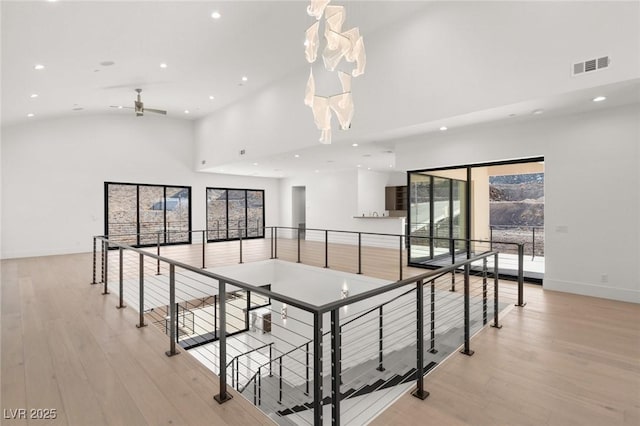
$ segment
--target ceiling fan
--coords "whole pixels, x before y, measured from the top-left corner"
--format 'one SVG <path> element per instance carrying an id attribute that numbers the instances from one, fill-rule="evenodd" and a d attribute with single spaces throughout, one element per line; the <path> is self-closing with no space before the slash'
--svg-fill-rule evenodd
<path id="1" fill-rule="evenodd" d="M 124 108 L 130 109 L 134 109 L 136 116 L 143 116 L 145 112 L 151 112 L 166 115 L 168 111 L 158 109 L 146 108 L 145 109 L 144 104 L 141 99 L 141 93 L 142 89 L 135 89 L 137 96 L 134 102 L 134 107 L 127 107 L 119 105 L 113 105 L 109 107 L 121 109 Z"/>

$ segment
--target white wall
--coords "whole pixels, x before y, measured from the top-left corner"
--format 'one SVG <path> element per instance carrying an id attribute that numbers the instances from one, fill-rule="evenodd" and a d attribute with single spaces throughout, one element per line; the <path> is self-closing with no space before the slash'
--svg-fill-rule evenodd
<path id="1" fill-rule="evenodd" d="M 398 130 L 445 118 L 635 78 L 640 74 L 640 28 L 638 24 L 639 2 L 549 2 L 545 1 L 513 2 L 466 2 L 434 1 L 410 19 L 370 34 L 364 34 L 367 52 L 367 73 L 353 81 L 355 112 L 352 128 L 347 132 L 333 132 L 334 143 L 356 140 L 369 141 Z M 301 52 L 299 64 L 292 64 L 292 74 L 257 94 L 199 121 L 196 130 L 197 152 L 194 165 L 198 168 L 256 159 L 262 156 L 316 145 L 319 133 L 315 128 L 309 108 L 303 105 L 304 88 L 309 72 Z M 611 56 L 612 65 L 606 70 L 575 78 L 571 77 L 571 63 L 604 56 Z M 239 157 L 239 149 L 246 149 L 246 157 Z"/>
<path id="2" fill-rule="evenodd" d="M 312 173 L 301 175 L 291 178 L 282 179 L 280 191 L 281 195 L 280 224 L 284 226 L 293 226 L 291 214 L 291 188 L 295 186 L 306 186 L 306 218 L 307 228 L 312 228 L 396 234 L 404 233 L 403 222 L 400 218 L 388 219 L 360 219 L 353 216 L 362 216 L 363 211 L 367 216 L 370 212 L 377 211 L 380 216 L 384 210 L 384 203 L 385 187 L 398 179 L 397 173 L 387 173 L 364 171 L 355 169 L 336 172 Z M 306 239 L 314 239 L 314 232 L 306 232 Z M 370 239 L 366 243 L 363 239 L 363 245 L 374 245 Z M 343 241 L 357 242 L 356 238 Z M 383 245 L 387 244 L 379 241 Z"/>
<path id="3" fill-rule="evenodd" d="M 32 122 L 2 129 L 2 258 L 85 252 L 91 250 L 92 236 L 104 234 L 104 181 L 155 184 L 184 185 L 192 187 L 192 229 L 205 229 L 205 187 L 211 186 L 264 189 L 266 224 L 273 225 L 278 223 L 280 202 L 278 180 L 271 179 L 197 173 L 193 171 L 193 124 L 188 121 L 149 116 L 141 117 L 107 116 L 88 116 Z"/>
<path id="4" fill-rule="evenodd" d="M 396 162 L 399 167 L 409 170 L 539 156 L 545 157 L 545 288 L 620 300 L 640 302 L 640 278 L 638 262 L 640 258 L 640 180 L 638 172 L 640 161 L 640 107 L 637 105 L 607 109 L 601 111 L 537 120 L 518 124 L 481 126 L 470 129 L 412 138 L 398 143 L 396 150 Z"/>

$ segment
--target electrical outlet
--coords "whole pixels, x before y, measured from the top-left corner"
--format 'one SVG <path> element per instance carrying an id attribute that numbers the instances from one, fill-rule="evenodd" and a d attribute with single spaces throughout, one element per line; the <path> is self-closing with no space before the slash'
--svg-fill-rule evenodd
<path id="1" fill-rule="evenodd" d="M 608 274 L 604 273 L 601 276 L 601 282 L 604 283 L 608 283 Z"/>

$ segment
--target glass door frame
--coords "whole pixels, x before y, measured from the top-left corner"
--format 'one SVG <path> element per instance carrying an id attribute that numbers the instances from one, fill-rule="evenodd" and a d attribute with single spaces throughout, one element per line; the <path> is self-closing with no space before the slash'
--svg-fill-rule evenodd
<path id="1" fill-rule="evenodd" d="M 471 225 L 473 208 L 472 201 L 472 194 L 470 182 L 472 182 L 472 172 L 474 168 L 508 165 L 521 164 L 536 162 L 544 162 L 544 156 L 534 156 L 525 158 L 469 164 L 422 169 L 411 170 L 407 171 L 407 186 L 409 190 L 407 192 L 407 238 L 409 242 L 407 260 L 408 266 L 432 268 L 438 266 L 419 263 L 411 262 L 411 199 L 411 195 L 410 187 L 412 174 L 426 174 L 444 171 L 455 170 L 466 170 L 466 176 L 465 213 L 466 242 L 465 249 L 467 258 L 471 257 L 471 246 L 470 239 L 472 227 Z M 430 239 L 432 245 L 433 243 L 433 230 L 430 230 Z M 433 214 L 433 207 L 431 207 L 430 221 L 432 220 Z M 430 253 L 433 254 L 432 248 Z"/>
<path id="2" fill-rule="evenodd" d="M 138 248 L 156 246 L 157 242 L 141 244 L 140 209 L 140 187 L 154 187 L 163 188 L 162 207 L 163 205 L 163 236 L 160 241 L 160 245 L 165 246 L 173 245 L 192 244 L 192 187 L 183 185 L 145 184 L 141 183 L 118 182 L 104 181 L 104 235 L 109 236 L 109 185 L 130 186 L 136 188 L 136 243 L 131 246 Z M 179 188 L 188 190 L 188 230 L 182 231 L 188 234 L 188 241 L 167 242 L 167 211 L 166 213 L 167 188 Z"/>
<path id="3" fill-rule="evenodd" d="M 206 207 L 205 216 L 206 224 L 207 242 L 229 241 L 240 240 L 240 236 L 234 237 L 230 237 L 228 232 L 237 230 L 229 227 L 229 191 L 242 191 L 245 193 L 244 202 L 244 221 L 245 227 L 242 233 L 242 239 L 254 239 L 265 238 L 264 226 L 265 226 L 265 189 L 239 188 L 206 187 L 205 192 Z M 223 234 L 224 238 L 215 238 L 213 239 L 209 237 L 209 190 L 214 190 L 225 191 L 225 221 L 226 225 L 225 229 L 220 229 L 218 235 Z M 247 230 L 249 216 L 248 209 L 248 192 L 258 192 L 262 193 L 262 215 L 261 219 L 263 232 L 258 233 L 262 235 L 249 236 Z"/>

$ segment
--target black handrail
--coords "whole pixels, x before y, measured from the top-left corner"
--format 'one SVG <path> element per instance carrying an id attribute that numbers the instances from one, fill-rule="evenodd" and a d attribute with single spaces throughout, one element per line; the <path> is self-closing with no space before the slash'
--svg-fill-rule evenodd
<path id="1" fill-rule="evenodd" d="M 370 309 L 365 312 L 358 315 L 357 317 L 353 318 L 346 322 L 340 325 L 341 328 L 349 324 L 354 321 L 359 319 L 373 312 L 378 310 L 382 307 L 416 290 L 417 289 L 413 288 L 385 302 Z M 434 280 L 439 278 L 444 275 L 445 275 L 451 272 L 443 272 L 440 276 L 436 276 L 431 278 L 430 280 Z"/>
<path id="2" fill-rule="evenodd" d="M 266 344 L 235 356 L 235 357 L 231 359 L 232 360 L 227 363 L 227 367 L 229 367 L 233 361 L 234 362 L 237 359 L 243 356 L 247 355 L 251 353 L 259 350 L 273 345 L 273 342 L 270 343 Z"/>
<path id="3" fill-rule="evenodd" d="M 356 320 L 357 320 L 373 312 L 378 310 L 382 307 L 416 290 L 416 288 L 413 288 L 385 302 L 378 305 L 340 325 L 340 329 Z M 248 381 L 242 388 L 237 390 L 242 393 L 252 382 L 257 376 L 258 372 L 264 367 L 272 363 L 272 359 L 269 362 L 259 365 L 258 370 Z M 282 358 L 308 345 L 314 341 L 311 339 L 306 342 L 276 357 L 282 360 Z M 448 271 L 431 278 L 432 281 L 450 272 Z M 323 337 L 329 335 L 332 331 L 328 331 L 323 334 Z M 257 350 L 267 346 L 267 345 L 255 349 Z M 305 368 L 309 368 L 308 364 Z"/>

